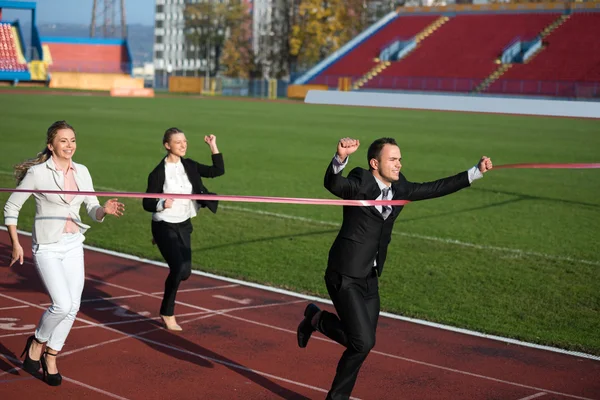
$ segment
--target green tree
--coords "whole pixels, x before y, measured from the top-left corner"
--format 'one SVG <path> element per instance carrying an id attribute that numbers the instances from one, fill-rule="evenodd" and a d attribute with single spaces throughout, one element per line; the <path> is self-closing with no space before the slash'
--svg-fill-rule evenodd
<path id="1" fill-rule="evenodd" d="M 228 8 L 229 4 L 225 4 L 212 0 L 199 3 L 187 4 L 184 11 L 186 38 L 187 43 L 191 44 L 200 49 L 207 62 L 207 67 L 210 74 L 213 75 L 219 70 L 219 56 L 224 43 L 229 21 L 227 16 L 229 12 Z"/>

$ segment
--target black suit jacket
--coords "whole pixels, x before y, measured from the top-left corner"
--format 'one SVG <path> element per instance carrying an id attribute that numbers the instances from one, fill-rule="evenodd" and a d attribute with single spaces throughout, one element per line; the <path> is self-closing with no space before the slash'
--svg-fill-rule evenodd
<path id="1" fill-rule="evenodd" d="M 380 212 L 374 207 L 344 206 L 342 226 L 329 252 L 328 265 L 328 270 L 332 270 L 344 275 L 360 278 L 367 277 L 376 260 L 378 275 L 381 275 L 384 265 L 394 223 L 404 206 L 393 206 L 391 214 L 384 220 Z M 331 193 L 343 199 L 362 200 L 374 200 L 381 195 L 381 191 L 374 177 L 370 171 L 357 167 L 350 172 L 347 178 L 342 176 L 342 172 L 334 174 L 331 162 L 325 174 L 324 185 Z M 409 182 L 401 173 L 399 180 L 392 184 L 393 200 L 407 200 L 414 201 L 428 199 L 442 196 L 452 193 L 469 186 L 468 173 L 465 171 L 457 175 L 431 182 L 423 183 L 417 183 Z"/>
<path id="2" fill-rule="evenodd" d="M 181 162 L 193 189 L 192 194 L 211 194 L 202 183 L 202 177 L 211 178 L 220 176 L 225 173 L 223 158 L 222 153 L 212 155 L 213 166 L 201 164 L 191 159 L 181 158 Z M 164 158 L 161 161 L 148 176 L 148 184 L 146 193 L 163 193 L 163 188 L 165 180 L 165 171 Z M 156 212 L 159 199 L 147 198 L 143 198 L 143 206 L 146 211 L 152 212 Z M 218 201 L 196 200 L 199 207 L 207 207 L 215 214 L 218 206 Z"/>

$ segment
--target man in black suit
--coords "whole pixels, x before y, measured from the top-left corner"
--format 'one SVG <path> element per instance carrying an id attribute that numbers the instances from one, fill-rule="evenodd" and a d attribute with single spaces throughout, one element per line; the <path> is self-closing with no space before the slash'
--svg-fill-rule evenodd
<path id="1" fill-rule="evenodd" d="M 380 300 L 378 288 L 378 279 L 383 269 L 394 223 L 403 206 L 374 206 L 368 207 L 344 206 L 342 226 L 329 252 L 328 265 L 325 275 L 326 287 L 338 315 L 320 309 L 312 303 L 306 307 L 303 321 L 299 324 L 297 332 L 298 346 L 305 348 L 312 333 L 317 330 L 346 348 L 338 364 L 336 374 L 327 398 L 331 400 L 349 399 L 362 364 L 375 344 L 376 329 L 380 310 Z M 450 177 L 427 183 L 410 183 L 401 172 L 401 151 L 393 138 L 380 138 L 370 145 L 367 155 L 369 170 L 357 167 L 350 172 L 347 178 L 340 173 L 348 162 L 348 156 L 356 151 L 360 144 L 358 140 L 345 138 L 338 141 L 337 151 L 325 174 L 324 185 L 333 194 L 343 199 L 364 200 L 423 200 L 447 195 L 469 186 L 473 180 L 480 178 L 493 167 L 491 160 L 485 156 L 471 169 Z"/>

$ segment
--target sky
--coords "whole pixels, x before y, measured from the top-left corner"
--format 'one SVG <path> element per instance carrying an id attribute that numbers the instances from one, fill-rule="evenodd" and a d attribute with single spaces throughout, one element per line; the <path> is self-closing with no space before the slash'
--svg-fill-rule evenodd
<path id="1" fill-rule="evenodd" d="M 93 0 L 38 0 L 34 1 L 37 5 L 37 23 L 67 23 L 90 24 Z M 155 0 L 125 0 L 126 16 L 127 24 L 131 24 L 154 25 Z M 17 19 L 24 21 L 29 21 L 31 13 L 17 10 L 4 9 L 2 12 L 2 19 L 10 21 Z M 99 7 L 107 0 L 98 0 Z M 120 0 L 114 2 L 119 4 Z"/>

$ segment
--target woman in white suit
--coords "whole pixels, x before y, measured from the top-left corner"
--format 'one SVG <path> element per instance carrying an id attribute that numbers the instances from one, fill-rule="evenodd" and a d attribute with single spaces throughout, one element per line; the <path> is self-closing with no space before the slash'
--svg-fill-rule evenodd
<path id="1" fill-rule="evenodd" d="M 28 338 L 24 352 L 23 369 L 32 374 L 37 373 L 41 365 L 44 379 L 51 386 L 61 385 L 62 378 L 56 366 L 56 356 L 63 346 L 78 312 L 84 284 L 84 258 L 83 249 L 84 233 L 90 227 L 82 223 L 79 216 L 80 205 L 84 203 L 88 214 L 94 221 L 101 222 L 107 214 L 121 216 L 125 206 L 116 199 L 110 199 L 101 207 L 96 196 L 85 196 L 63 194 L 35 193 L 36 211 L 32 235 L 33 243 L 32 251 L 36 268 L 53 302 L 42 316 L 34 335 Z M 15 174 L 19 189 L 55 191 L 93 191 L 92 179 L 87 168 L 72 161 L 76 148 L 76 137 L 74 129 L 65 121 L 57 121 L 48 128 L 46 148 L 34 159 L 28 160 L 15 166 Z M 17 260 L 23 265 L 23 250 L 17 234 L 17 222 L 20 209 L 32 193 L 13 193 L 9 198 L 4 209 L 5 221 L 12 244 L 12 254 L 11 267 Z"/>

